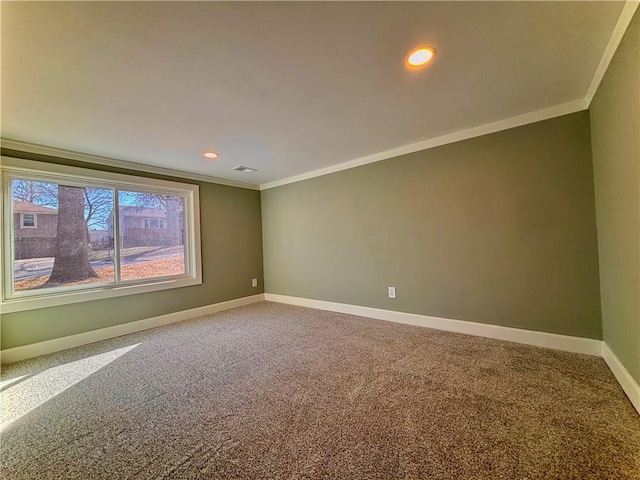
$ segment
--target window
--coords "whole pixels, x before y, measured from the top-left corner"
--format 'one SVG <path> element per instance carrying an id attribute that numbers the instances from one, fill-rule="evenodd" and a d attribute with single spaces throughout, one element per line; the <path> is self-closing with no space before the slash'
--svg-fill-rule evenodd
<path id="1" fill-rule="evenodd" d="M 36 218 L 35 214 L 31 214 L 23 213 L 21 215 L 21 228 L 37 228 L 36 225 Z"/>
<path id="2" fill-rule="evenodd" d="M 166 228 L 165 226 L 164 219 L 160 218 L 160 219 L 155 218 L 153 219 L 144 219 L 144 228 L 149 229 L 159 229 Z"/>
<path id="3" fill-rule="evenodd" d="M 120 228 L 119 247 L 121 262 L 121 275 L 123 279 L 134 279 L 165 275 L 177 275 L 186 273 L 184 242 L 184 222 L 183 217 L 185 198 L 179 195 L 163 195 L 141 190 L 119 190 L 119 222 Z M 165 219 L 170 227 L 158 232 Z M 141 217 L 144 217 L 144 228 L 139 228 Z"/>
<path id="4" fill-rule="evenodd" d="M 2 311 L 8 312 L 197 284 L 201 283 L 198 198 L 198 186 L 88 170 L 3 157 L 2 171 L 3 191 L 3 276 Z"/>

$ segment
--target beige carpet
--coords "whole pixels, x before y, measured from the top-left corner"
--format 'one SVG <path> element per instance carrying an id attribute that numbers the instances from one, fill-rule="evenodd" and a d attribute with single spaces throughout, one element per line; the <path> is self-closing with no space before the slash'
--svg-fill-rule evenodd
<path id="1" fill-rule="evenodd" d="M 1 438 L 2 479 L 207 479 L 211 478 L 380 479 L 640 479 L 640 419 L 602 359 L 339 314 L 265 302 L 8 366 L 3 369 L 2 416 L 7 423 Z"/>

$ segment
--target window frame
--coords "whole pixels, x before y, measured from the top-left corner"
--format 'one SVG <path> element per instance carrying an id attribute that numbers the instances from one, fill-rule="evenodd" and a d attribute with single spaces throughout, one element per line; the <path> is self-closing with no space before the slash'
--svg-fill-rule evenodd
<path id="1" fill-rule="evenodd" d="M 20 229 L 37 229 L 37 215 L 34 213 L 20 213 Z M 33 218 L 33 225 L 25 225 L 24 220 L 24 216 L 27 215 L 31 215 Z"/>
<path id="2" fill-rule="evenodd" d="M 199 185 L 168 181 L 56 164 L 52 164 L 1 156 L 0 170 L 3 192 L 0 201 L 2 212 L 2 234 L 0 238 L 0 248 L 2 252 L 2 273 L 0 280 L 1 299 L 0 306 L 1 313 L 7 313 L 142 293 L 202 284 L 199 196 Z M 30 291 L 14 291 L 13 267 L 14 257 L 14 232 L 17 227 L 13 221 L 13 205 L 11 182 L 15 178 L 36 180 L 74 186 L 108 188 L 114 190 L 114 224 L 118 223 L 117 189 L 149 192 L 167 195 L 185 196 L 183 220 L 186 273 L 182 274 L 122 281 L 119 277 L 119 266 L 116 261 L 119 256 L 114 256 L 114 282 L 67 287 L 53 287 L 37 293 Z M 118 248 L 118 239 L 114 237 L 114 248 Z"/>

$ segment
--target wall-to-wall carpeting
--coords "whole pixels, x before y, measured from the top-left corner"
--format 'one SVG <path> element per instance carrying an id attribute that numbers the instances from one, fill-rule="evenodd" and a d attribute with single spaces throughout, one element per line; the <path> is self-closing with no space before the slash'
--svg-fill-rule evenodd
<path id="1" fill-rule="evenodd" d="M 189 478 L 428 479 L 513 478 L 638 479 L 640 470 L 640 419 L 601 358 L 586 356 L 328 312 L 264 302 L 7 366 L 3 369 L 2 413 L 7 424 L 1 438 L 2 478 L 21 479 L 184 479 Z"/>

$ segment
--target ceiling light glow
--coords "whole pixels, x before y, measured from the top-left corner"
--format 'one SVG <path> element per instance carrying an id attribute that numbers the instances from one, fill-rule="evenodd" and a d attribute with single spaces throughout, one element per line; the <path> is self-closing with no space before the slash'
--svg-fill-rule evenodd
<path id="1" fill-rule="evenodd" d="M 422 46 L 414 49 L 406 56 L 405 61 L 406 65 L 410 68 L 418 68 L 422 67 L 428 63 L 434 58 L 436 53 L 434 48 L 430 46 Z"/>
<path id="2" fill-rule="evenodd" d="M 206 158 L 213 159 L 217 159 L 219 156 L 220 155 L 216 152 L 206 152 L 203 154 Z"/>

